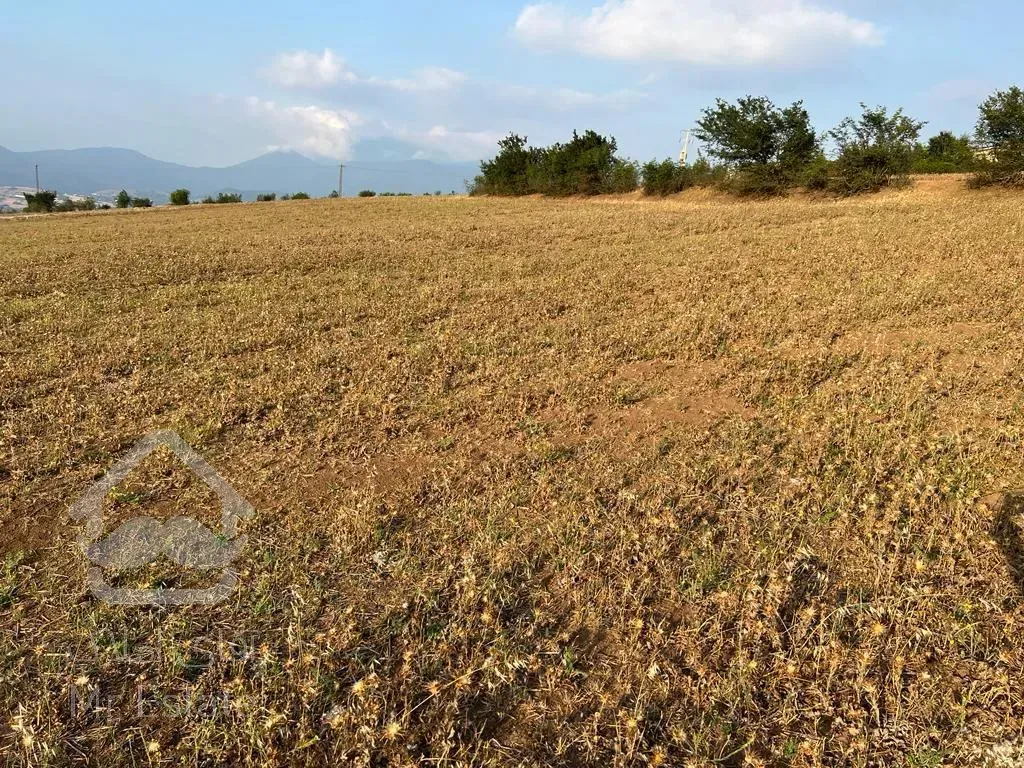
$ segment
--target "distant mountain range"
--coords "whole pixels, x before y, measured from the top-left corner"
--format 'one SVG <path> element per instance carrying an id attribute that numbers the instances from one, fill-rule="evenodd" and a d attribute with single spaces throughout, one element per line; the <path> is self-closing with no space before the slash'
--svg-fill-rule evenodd
<path id="1" fill-rule="evenodd" d="M 118 148 L 94 148 L 16 152 L 0 147 L 0 187 L 34 187 L 37 163 L 42 188 L 55 190 L 62 195 L 93 195 L 106 200 L 123 188 L 135 196 L 149 197 L 159 204 L 167 201 L 170 192 L 179 188 L 189 188 L 194 199 L 223 192 L 241 193 L 245 199 L 254 199 L 258 193 L 292 194 L 301 191 L 314 196 L 325 196 L 338 186 L 338 166 L 324 160 L 315 160 L 293 151 L 277 151 L 228 167 L 194 167 L 156 160 L 136 151 Z M 478 172 L 478 164 L 415 159 L 416 148 L 394 141 L 375 139 L 356 146 L 356 160 L 345 163 L 343 189 L 345 196 L 353 196 L 364 188 L 379 192 L 465 192 L 465 180 L 471 180 Z"/>

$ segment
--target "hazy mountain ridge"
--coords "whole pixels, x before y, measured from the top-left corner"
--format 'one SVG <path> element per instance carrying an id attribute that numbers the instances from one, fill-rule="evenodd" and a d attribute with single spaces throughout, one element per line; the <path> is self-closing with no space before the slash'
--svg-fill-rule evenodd
<path id="1" fill-rule="evenodd" d="M 39 166 L 40 186 L 63 194 L 84 195 L 107 193 L 124 188 L 134 195 L 150 197 L 157 203 L 165 202 L 171 190 L 184 187 L 190 190 L 194 199 L 224 191 L 240 192 L 248 199 L 259 193 L 289 194 L 302 191 L 314 196 L 325 196 L 338 187 L 338 166 L 325 161 L 316 161 L 294 151 L 276 151 L 227 167 L 195 167 L 157 160 L 134 150 L 110 147 L 18 152 L 0 146 L 0 187 L 35 187 L 35 165 Z M 411 193 L 464 191 L 465 181 L 477 174 L 478 164 L 415 159 L 382 159 L 387 156 L 412 155 L 416 149 L 396 144 L 383 156 L 377 142 L 367 140 L 367 161 L 354 160 L 346 164 L 344 175 L 344 193 L 350 197 L 362 189 Z"/>

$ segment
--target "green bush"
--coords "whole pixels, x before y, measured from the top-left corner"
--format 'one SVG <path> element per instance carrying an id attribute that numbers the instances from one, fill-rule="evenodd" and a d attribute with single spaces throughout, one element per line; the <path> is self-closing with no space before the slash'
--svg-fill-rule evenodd
<path id="1" fill-rule="evenodd" d="M 925 152 L 915 152 L 911 164 L 910 173 L 915 174 L 945 174 L 962 172 L 964 169 L 960 168 L 958 164 L 952 161 L 945 159 L 938 159 L 930 156 Z"/>
<path id="2" fill-rule="evenodd" d="M 527 138 L 512 134 L 499 141 L 499 151 L 493 159 L 481 163 L 481 172 L 468 187 L 468 193 L 512 196 L 538 193 L 559 196 L 580 194 L 587 195 L 635 190 L 639 182 L 639 171 L 635 164 L 616 156 L 617 145 L 614 137 L 606 137 L 589 130 L 581 134 L 575 131 L 569 142 L 538 148 L 527 146 Z"/>
<path id="3" fill-rule="evenodd" d="M 670 159 L 659 162 L 652 159 L 641 168 L 642 190 L 645 195 L 657 195 L 664 196 L 677 193 L 692 187 L 724 186 L 729 172 L 724 167 L 713 165 L 703 158 L 699 158 L 693 165 L 683 166 Z"/>
<path id="4" fill-rule="evenodd" d="M 53 209 L 56 212 L 90 211 L 97 209 L 95 198 L 89 197 L 80 200 L 76 200 L 69 198 L 64 199 L 55 205 Z"/>
<path id="5" fill-rule="evenodd" d="M 126 190 L 122 189 L 119 193 L 116 198 L 115 204 L 118 209 L 125 209 L 131 207 L 132 198 L 131 197 Z"/>
<path id="6" fill-rule="evenodd" d="M 303 192 L 298 192 L 291 195 L 291 200 L 307 200 L 311 198 L 307 193 Z"/>
<path id="7" fill-rule="evenodd" d="M 831 168 L 831 164 L 822 153 L 804 168 L 799 180 L 800 185 L 812 191 L 825 191 L 828 187 Z"/>
<path id="8" fill-rule="evenodd" d="M 701 187 L 721 186 L 728 177 L 728 170 L 725 166 L 718 164 L 713 164 L 705 158 L 701 157 L 688 167 L 688 176 L 692 186 Z"/>
<path id="9" fill-rule="evenodd" d="M 50 190 L 43 190 L 34 194 L 28 193 L 24 193 L 24 197 L 26 201 L 26 206 L 25 211 L 30 213 L 41 212 L 52 212 L 56 204 L 57 192 Z"/>
<path id="10" fill-rule="evenodd" d="M 242 195 L 238 193 L 224 193 L 222 192 L 217 194 L 216 198 L 209 196 L 205 197 L 200 201 L 204 204 L 227 204 L 242 203 Z"/>
<path id="11" fill-rule="evenodd" d="M 920 131 L 925 124 L 907 117 L 900 108 L 890 115 L 885 107 L 870 108 L 861 103 L 862 115 L 858 118 L 848 117 L 830 133 L 839 150 L 828 184 L 830 190 L 842 196 L 877 191 L 885 187 L 904 186 L 909 183 L 909 174 Z"/>
<path id="12" fill-rule="evenodd" d="M 358 195 L 359 197 L 366 198 L 375 197 L 377 192 L 367 189 L 359 191 Z"/>
<path id="13" fill-rule="evenodd" d="M 641 171 L 643 194 L 648 195 L 657 195 L 664 196 L 677 193 L 690 186 L 687 169 L 669 158 L 659 162 L 653 159 L 643 165 Z"/>
<path id="14" fill-rule="evenodd" d="M 540 161 L 530 169 L 535 172 L 530 175 L 536 179 L 535 188 L 539 191 L 552 195 L 595 195 L 608 191 L 606 184 L 608 175 L 620 160 L 614 156 L 618 146 L 614 138 L 602 136 L 588 129 L 582 136 L 574 131 L 572 139 L 566 144 L 557 143 L 541 152 Z"/>
<path id="15" fill-rule="evenodd" d="M 332 191 L 328 196 L 329 199 L 338 199 L 340 196 L 338 191 L 336 190 L 332 190 Z"/>
<path id="16" fill-rule="evenodd" d="M 633 162 L 622 160 L 617 159 L 606 172 L 605 178 L 602 187 L 602 192 L 613 194 L 624 194 L 634 192 L 640 185 L 640 170 L 637 164 Z"/>
<path id="17" fill-rule="evenodd" d="M 927 144 L 917 144 L 914 148 L 910 172 L 919 174 L 952 173 L 968 172 L 975 169 L 978 165 L 969 136 L 957 136 L 948 131 L 944 131 L 929 139 Z"/>
<path id="18" fill-rule="evenodd" d="M 132 198 L 131 203 L 131 207 L 136 208 L 148 208 L 153 206 L 152 199 L 140 197 Z"/>
<path id="19" fill-rule="evenodd" d="M 487 194 L 511 196 L 529 194 L 529 188 L 527 177 L 532 151 L 527 145 L 528 137 L 521 137 L 513 133 L 498 141 L 498 152 L 493 159 L 481 162 L 481 174 L 475 178 L 473 194 Z"/>
<path id="20" fill-rule="evenodd" d="M 742 197 L 766 197 L 783 195 L 799 183 L 799 177 L 790 175 L 783 171 L 781 167 L 775 164 L 753 165 L 745 168 L 732 170 L 720 185 L 722 189 L 734 195 Z"/>
<path id="21" fill-rule="evenodd" d="M 257 194 L 256 199 L 257 202 L 269 202 L 276 201 L 277 197 L 276 193 L 266 193 L 262 194 Z"/>
<path id="22" fill-rule="evenodd" d="M 808 113 L 799 101 L 782 110 L 767 98 L 748 96 L 732 104 L 718 99 L 715 106 L 704 110 L 695 135 L 705 144 L 708 154 L 717 159 L 728 174 L 722 183 L 732 192 L 744 195 L 774 195 L 783 193 L 790 187 L 800 182 L 807 169 L 821 153 L 819 138 L 810 124 Z"/>
<path id="23" fill-rule="evenodd" d="M 170 205 L 179 206 L 187 206 L 190 202 L 190 190 L 182 188 L 171 192 L 169 196 L 169 201 Z"/>

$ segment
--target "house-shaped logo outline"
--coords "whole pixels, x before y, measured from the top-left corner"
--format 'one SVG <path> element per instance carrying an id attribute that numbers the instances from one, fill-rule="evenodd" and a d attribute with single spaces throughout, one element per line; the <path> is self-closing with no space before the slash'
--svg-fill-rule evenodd
<path id="1" fill-rule="evenodd" d="M 242 497 L 189 445 L 174 430 L 158 430 L 147 435 L 138 441 L 131 450 L 98 480 L 88 490 L 69 510 L 73 519 L 86 521 L 85 528 L 77 541 L 88 557 L 88 547 L 100 539 L 103 525 L 103 501 L 113 488 L 119 484 L 150 454 L 161 446 L 166 446 L 218 496 L 221 506 L 221 525 L 223 537 L 245 544 L 246 536 L 238 537 L 238 521 L 252 517 L 255 512 L 252 506 Z M 90 567 L 88 574 L 88 580 L 93 594 L 106 603 L 126 605 L 188 605 L 217 603 L 230 596 L 237 583 L 237 574 L 230 568 L 225 569 L 218 584 L 207 589 L 125 589 L 112 587 L 106 583 L 101 567 Z"/>

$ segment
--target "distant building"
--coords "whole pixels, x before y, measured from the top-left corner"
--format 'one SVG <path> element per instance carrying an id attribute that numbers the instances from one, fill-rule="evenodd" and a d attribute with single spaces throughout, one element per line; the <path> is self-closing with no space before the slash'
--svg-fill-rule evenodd
<path id="1" fill-rule="evenodd" d="M 989 145 L 985 146 L 977 146 L 972 149 L 975 158 L 980 160 L 991 161 L 995 161 L 995 151 L 996 147 L 993 145 Z"/>

